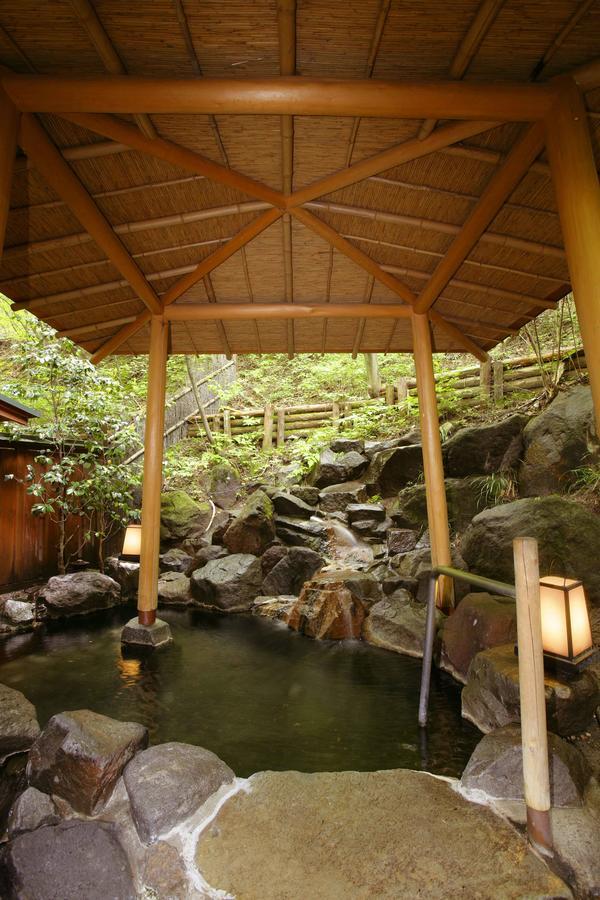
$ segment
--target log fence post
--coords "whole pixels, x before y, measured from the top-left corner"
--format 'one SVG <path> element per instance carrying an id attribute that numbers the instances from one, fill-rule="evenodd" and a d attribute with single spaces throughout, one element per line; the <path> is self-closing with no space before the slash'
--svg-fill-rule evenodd
<path id="1" fill-rule="evenodd" d="M 231 437 L 231 414 L 229 408 L 223 408 L 223 432 L 227 437 Z"/>
<path id="2" fill-rule="evenodd" d="M 273 404 L 267 403 L 264 409 L 264 421 L 263 441 L 262 446 L 263 450 L 270 449 L 272 448 L 273 440 Z"/>
<path id="3" fill-rule="evenodd" d="M 404 377 L 399 377 L 397 384 L 397 401 L 399 405 L 403 404 L 407 400 L 408 394 L 408 380 Z"/>
<path id="4" fill-rule="evenodd" d="M 480 385 L 480 392 L 483 398 L 484 397 L 490 398 L 492 387 L 491 383 L 492 369 L 492 365 L 490 361 L 480 363 L 479 371 Z"/>
<path id="5" fill-rule="evenodd" d="M 394 384 L 386 384 L 385 389 L 385 404 L 388 406 L 394 406 Z"/>
<path id="6" fill-rule="evenodd" d="M 286 411 L 284 406 L 277 409 L 277 432 L 276 441 L 277 447 L 283 446 L 285 441 L 285 415 Z"/>
<path id="7" fill-rule="evenodd" d="M 494 401 L 497 403 L 501 402 L 504 396 L 504 364 L 503 360 L 495 360 L 493 363 L 493 391 Z"/>

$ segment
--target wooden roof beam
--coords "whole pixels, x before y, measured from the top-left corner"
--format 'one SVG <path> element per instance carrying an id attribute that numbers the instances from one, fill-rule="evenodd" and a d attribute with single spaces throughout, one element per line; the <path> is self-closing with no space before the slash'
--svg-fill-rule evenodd
<path id="1" fill-rule="evenodd" d="M 534 67 L 530 75 L 530 80 L 535 81 L 540 78 L 551 60 L 582 18 L 596 2 L 596 0 L 582 0 L 565 23 L 543 55 Z"/>
<path id="2" fill-rule="evenodd" d="M 505 0 L 483 0 L 478 9 L 467 31 L 458 47 L 449 69 L 449 77 L 458 80 L 462 79 L 504 4 Z M 421 126 L 418 135 L 419 139 L 424 139 L 432 132 L 437 123 L 436 119 L 431 118 L 425 120 Z"/>
<path id="3" fill-rule="evenodd" d="M 278 207 L 285 207 L 285 200 L 283 195 L 244 175 L 217 163 L 195 152 L 175 143 L 162 138 L 149 139 L 134 127 L 109 115 L 102 115 L 82 113 L 61 113 L 62 117 L 78 125 L 103 136 L 124 144 L 136 150 L 177 166 L 187 171 L 202 175 L 214 181 L 221 183 Z"/>
<path id="4" fill-rule="evenodd" d="M 4 74 L 1 84 L 20 111 L 65 114 L 98 113 L 121 114 L 152 113 L 340 116 L 398 118 L 485 119 L 492 108 L 496 121 L 539 121 L 549 114 L 557 93 L 551 84 L 493 83 L 487 84 L 445 81 L 422 82 L 345 79 L 314 79 L 294 76 L 238 79 L 226 78 L 185 79 L 114 76 L 84 78 Z"/>
<path id="5" fill-rule="evenodd" d="M 484 191 L 479 202 L 470 215 L 445 256 L 438 265 L 427 284 L 421 292 L 415 307 L 416 312 L 423 313 L 430 309 L 450 280 L 466 259 L 502 207 L 506 199 L 510 196 L 543 148 L 545 143 L 545 129 L 543 123 L 536 123 L 529 128 L 510 152 L 502 166 L 495 174 Z"/>
<path id="6" fill-rule="evenodd" d="M 502 162 L 504 158 L 501 152 L 460 144 L 441 149 L 442 154 L 478 161 L 495 166 Z M 551 178 L 551 173 L 549 164 L 537 160 L 531 167 L 531 172 L 541 175 L 547 178 Z"/>
<path id="7" fill-rule="evenodd" d="M 21 118 L 19 132 L 19 144 L 51 187 L 63 198 L 74 214 L 111 261 L 131 285 L 150 312 L 157 313 L 162 310 L 162 306 L 156 294 L 80 181 L 70 168 L 35 117 L 25 113 Z"/>
<path id="8" fill-rule="evenodd" d="M 221 304 L 200 304 L 181 303 L 165 308 L 164 318 L 169 321 L 242 320 L 257 319 L 264 320 L 318 318 L 382 318 L 401 319 L 410 318 L 411 311 L 409 306 L 397 304 L 382 304 L 348 303 L 344 304 L 266 303 L 244 304 L 225 303 Z"/>
<path id="9" fill-rule="evenodd" d="M 280 76 L 294 76 L 296 72 L 296 0 L 277 0 L 277 14 L 279 49 L 279 60 Z M 280 120 L 282 179 L 282 192 L 288 197 L 293 191 L 294 131 L 293 115 L 283 115 Z M 282 222 L 284 285 L 286 302 L 293 303 L 294 297 L 292 234 L 290 215 L 284 215 Z M 288 359 L 294 357 L 294 336 L 293 321 L 287 321 L 287 332 Z"/>
<path id="10" fill-rule="evenodd" d="M 95 9 L 88 0 L 70 0 L 71 6 L 75 14 L 80 21 L 104 65 L 108 73 L 115 75 L 127 75 L 126 70 L 120 58 L 102 24 Z M 143 133 L 150 138 L 154 138 L 158 135 L 150 118 L 146 113 L 139 113 L 134 116 L 135 122 Z"/>
<path id="11" fill-rule="evenodd" d="M 173 303 L 191 287 L 224 262 L 231 256 L 277 220 L 282 214 L 281 210 L 271 209 L 266 211 L 242 229 L 225 244 L 221 246 L 208 257 L 198 264 L 194 270 L 183 277 L 162 296 L 163 308 Z M 127 325 L 113 336 L 92 354 L 92 362 L 97 363 L 109 355 L 136 333 L 152 318 L 148 312 L 144 312 L 137 316 L 135 321 Z"/>

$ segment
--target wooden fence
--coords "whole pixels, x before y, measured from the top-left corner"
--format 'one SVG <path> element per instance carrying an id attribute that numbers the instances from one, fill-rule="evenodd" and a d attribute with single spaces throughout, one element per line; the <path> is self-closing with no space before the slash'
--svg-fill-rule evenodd
<path id="1" fill-rule="evenodd" d="M 400 378 L 397 383 L 385 385 L 378 398 L 358 400 L 338 399 L 328 403 L 278 407 L 268 404 L 261 408 L 232 409 L 225 407 L 207 416 L 211 429 L 231 436 L 248 435 L 262 442 L 263 449 L 281 445 L 291 436 L 307 434 L 311 430 L 337 423 L 340 428 L 360 410 L 376 407 L 405 404 L 416 397 L 416 380 L 412 378 Z M 587 375 L 586 361 L 581 347 L 564 349 L 560 354 L 546 353 L 541 358 L 530 356 L 489 362 L 436 374 L 435 379 L 439 387 L 446 386 L 462 399 L 486 398 L 498 403 L 510 395 L 540 393 L 550 378 L 554 383 L 584 379 Z M 191 433 L 202 436 L 201 425 L 193 415 L 189 420 Z"/>

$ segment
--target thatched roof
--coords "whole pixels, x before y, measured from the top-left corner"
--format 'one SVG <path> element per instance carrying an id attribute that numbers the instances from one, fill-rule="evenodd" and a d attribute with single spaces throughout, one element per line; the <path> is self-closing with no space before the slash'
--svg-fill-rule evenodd
<path id="1" fill-rule="evenodd" d="M 544 81 L 592 61 L 600 47 L 600 4 L 573 0 L 422 2 L 343 0 L 284 2 L 265 0 L 192 3 L 188 0 L 96 0 L 92 7 L 81 0 L 6 0 L 0 6 L 0 61 L 15 73 L 98 76 L 119 71 L 130 76 L 255 78 L 294 73 L 311 78 L 410 80 L 460 78 L 477 83 Z M 38 119 L 89 194 L 156 295 L 160 296 L 269 207 L 268 200 L 129 147 L 55 114 L 42 113 Z M 505 160 L 527 131 L 528 123 L 508 123 L 482 130 L 452 146 L 395 166 L 311 200 L 306 208 L 418 296 Z M 16 162 L 0 290 L 93 353 L 146 309 L 143 301 L 34 165 L 23 154 Z M 434 303 L 433 310 L 487 350 L 569 291 L 569 276 L 549 168 L 543 148 Z M 301 116 L 172 114 L 162 113 L 119 116 L 142 134 L 156 134 L 280 192 L 290 193 L 384 150 L 425 136 L 446 124 L 413 119 Z M 281 216 L 181 295 L 175 303 L 400 303 L 397 293 L 295 217 Z M 172 322 L 172 352 L 229 353 L 328 351 L 410 351 L 410 320 L 356 318 Z M 599 152 L 600 89 L 586 93 L 595 148 Z M 148 349 L 147 323 L 115 351 L 141 354 Z M 437 350 L 463 349 L 453 334 L 434 322 L 434 343 Z"/>

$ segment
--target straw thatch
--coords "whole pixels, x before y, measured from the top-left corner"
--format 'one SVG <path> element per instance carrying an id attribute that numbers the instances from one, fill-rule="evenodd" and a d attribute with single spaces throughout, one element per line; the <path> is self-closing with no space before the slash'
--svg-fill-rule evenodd
<path id="1" fill-rule="evenodd" d="M 81 17 L 81 1 L 7 0 L 0 5 L 0 62 L 15 72 L 93 76 L 119 70 L 130 75 L 260 77 L 295 70 L 298 75 L 397 79 L 464 78 L 481 82 L 546 80 L 593 60 L 600 46 L 600 6 L 570 0 L 425 2 L 409 4 L 395 0 L 335 0 L 192 2 L 188 0 L 96 0 L 91 4 L 115 57 L 101 48 Z M 54 114 L 38 118 L 158 296 L 268 208 L 268 203 L 232 187 L 124 146 Z M 506 156 L 523 135 L 528 125 L 510 123 L 486 130 L 454 146 L 396 166 L 309 202 L 306 208 L 419 295 Z M 21 154 L 16 161 L 0 286 L 2 292 L 93 353 L 147 307 L 29 160 Z M 433 309 L 487 350 L 569 291 L 569 276 L 549 168 L 543 150 L 439 297 Z M 288 173 L 282 116 L 139 115 L 123 117 L 130 125 L 183 146 L 279 191 L 289 176 L 294 190 L 403 142 L 422 137 L 444 124 L 412 119 L 294 117 L 292 167 Z M 292 216 L 290 228 L 281 217 L 186 292 L 176 303 L 399 303 L 398 296 Z M 410 351 L 412 345 L 410 319 L 354 319 L 172 322 L 171 350 L 177 353 L 334 352 Z M 149 330 L 147 324 L 116 349 L 120 353 L 146 353 Z M 435 323 L 434 348 L 441 351 L 463 349 L 452 335 Z M 600 89 L 586 94 L 590 112 L 600 111 Z M 600 116 L 589 116 L 596 152 L 599 148 Z"/>

